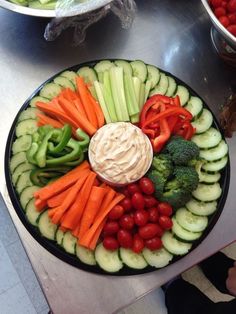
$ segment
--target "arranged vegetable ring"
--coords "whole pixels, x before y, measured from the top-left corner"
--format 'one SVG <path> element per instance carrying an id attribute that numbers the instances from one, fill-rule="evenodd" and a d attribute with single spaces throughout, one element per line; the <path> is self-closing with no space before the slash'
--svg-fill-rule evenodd
<path id="1" fill-rule="evenodd" d="M 5 171 L 7 186 L 12 203 L 21 221 L 37 241 L 54 255 L 76 267 L 92 272 L 119 275 L 133 275 L 153 271 L 173 263 L 198 245 L 206 236 L 214 225 L 223 209 L 228 191 L 230 174 L 229 169 L 228 147 L 218 124 L 211 111 L 199 96 L 190 88 L 174 76 L 140 60 L 131 61 L 121 60 L 103 60 L 79 65 L 61 72 L 48 80 L 25 102 L 15 119 L 8 138 L 5 156 Z"/>

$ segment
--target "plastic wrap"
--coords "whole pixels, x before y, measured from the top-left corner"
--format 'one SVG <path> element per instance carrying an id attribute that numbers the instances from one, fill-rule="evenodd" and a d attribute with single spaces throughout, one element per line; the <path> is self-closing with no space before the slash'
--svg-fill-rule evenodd
<path id="1" fill-rule="evenodd" d="M 81 1 L 77 0 L 58 0 L 56 8 L 56 18 L 52 19 L 50 23 L 46 27 L 44 36 L 47 41 L 52 41 L 56 39 L 61 33 L 64 30 L 72 27 L 74 30 L 73 45 L 79 45 L 85 40 L 87 28 L 111 12 L 119 18 L 121 22 L 121 26 L 126 29 L 130 27 L 133 21 L 135 14 L 136 8 L 135 0 L 85 0 Z"/>

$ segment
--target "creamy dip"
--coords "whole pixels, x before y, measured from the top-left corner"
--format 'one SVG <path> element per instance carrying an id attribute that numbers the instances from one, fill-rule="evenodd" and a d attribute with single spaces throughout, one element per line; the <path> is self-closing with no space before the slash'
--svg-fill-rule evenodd
<path id="1" fill-rule="evenodd" d="M 139 128 L 128 122 L 119 122 L 115 123 L 109 123 L 98 130 L 91 139 L 88 152 L 91 166 L 93 169 L 100 177 L 113 184 L 127 184 L 138 180 L 147 172 L 151 164 L 153 156 L 152 146 L 147 136 Z"/>

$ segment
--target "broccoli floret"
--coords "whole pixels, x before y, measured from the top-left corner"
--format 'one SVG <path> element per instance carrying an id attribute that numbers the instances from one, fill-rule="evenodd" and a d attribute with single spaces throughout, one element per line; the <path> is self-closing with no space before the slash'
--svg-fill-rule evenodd
<path id="1" fill-rule="evenodd" d="M 167 202 L 175 209 L 177 209 L 184 206 L 191 198 L 191 193 L 187 192 L 180 188 L 176 188 L 178 189 L 165 191 L 159 200 L 163 202 Z"/>
<path id="2" fill-rule="evenodd" d="M 174 174 L 175 178 L 179 185 L 179 187 L 183 188 L 183 189 L 188 191 L 191 192 L 196 189 L 199 181 L 199 179 L 197 171 L 193 167 L 181 166 L 176 166 L 174 170 Z"/>
<path id="3" fill-rule="evenodd" d="M 173 162 L 177 165 L 186 165 L 189 161 L 193 159 L 197 159 L 199 156 L 199 148 L 194 142 L 186 140 L 181 137 L 177 136 L 173 136 L 168 142 L 165 148 L 165 152 L 169 153 L 171 156 Z"/>
<path id="4" fill-rule="evenodd" d="M 165 184 L 167 179 L 159 172 L 156 170 L 151 170 L 147 173 L 147 177 L 154 183 L 155 187 L 155 197 L 159 198 L 158 199 L 162 196 L 164 189 Z"/>
<path id="5" fill-rule="evenodd" d="M 164 178 L 168 178 L 171 174 L 173 171 L 173 164 L 171 160 L 171 157 L 167 154 L 159 154 L 154 156 L 152 164 L 152 167 L 160 173 Z"/>

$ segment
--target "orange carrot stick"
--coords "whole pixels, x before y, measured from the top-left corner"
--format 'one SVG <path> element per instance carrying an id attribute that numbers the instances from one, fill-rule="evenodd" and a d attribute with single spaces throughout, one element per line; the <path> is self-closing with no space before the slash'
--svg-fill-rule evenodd
<path id="1" fill-rule="evenodd" d="M 104 219 L 97 229 L 93 236 L 91 242 L 90 240 L 89 248 L 92 250 L 96 249 L 95 248 L 101 233 L 104 226 L 106 222 L 106 219 Z"/>
<path id="2" fill-rule="evenodd" d="M 80 192 L 77 196 L 75 201 L 73 204 L 66 213 L 61 223 L 62 226 L 72 230 L 74 230 L 80 222 L 85 206 L 90 195 L 94 180 L 95 180 L 96 176 L 95 172 L 90 172 L 90 173 L 87 177 L 85 182 Z"/>
<path id="3" fill-rule="evenodd" d="M 63 124 L 57 120 L 54 119 L 50 117 L 43 114 L 37 113 L 38 120 L 37 120 L 40 125 L 44 125 L 48 124 L 54 127 L 55 128 L 62 128 L 63 126 Z"/>
<path id="4" fill-rule="evenodd" d="M 98 126 L 99 128 L 103 126 L 105 122 L 104 117 L 104 115 L 99 104 L 93 97 L 90 93 L 88 93 L 88 97 L 89 97 L 91 103 L 92 103 L 94 110 L 95 111 L 98 123 Z"/>
<path id="5" fill-rule="evenodd" d="M 47 204 L 49 208 L 57 207 L 57 206 L 61 205 L 66 196 L 71 188 L 71 187 L 54 196 L 47 200 Z"/>
<path id="6" fill-rule="evenodd" d="M 96 128 L 98 128 L 98 123 L 96 115 L 91 102 L 88 96 L 90 92 L 89 92 L 87 87 L 83 79 L 83 78 L 78 76 L 76 79 L 76 83 L 79 95 L 82 102 L 87 116 L 92 125 Z"/>
<path id="7" fill-rule="evenodd" d="M 40 212 L 47 207 L 47 202 L 43 200 L 43 201 L 39 199 L 35 199 L 35 200 L 34 204 L 37 211 Z"/>
<path id="8" fill-rule="evenodd" d="M 90 196 L 86 204 L 83 215 L 81 221 L 79 233 L 79 238 L 81 238 L 84 234 L 91 226 L 94 221 L 94 219 L 98 212 L 100 208 L 105 195 L 108 191 L 106 189 L 95 186 L 93 186 L 91 190 Z"/>

